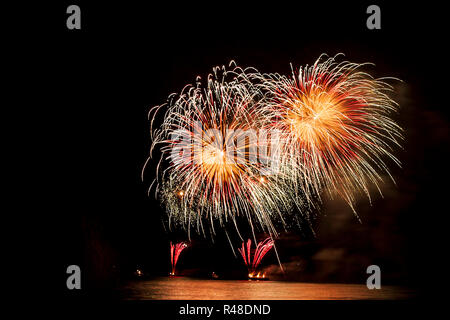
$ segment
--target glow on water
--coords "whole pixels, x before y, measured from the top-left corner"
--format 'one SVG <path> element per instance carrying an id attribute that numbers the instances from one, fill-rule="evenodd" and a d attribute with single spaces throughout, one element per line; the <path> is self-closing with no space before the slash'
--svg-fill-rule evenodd
<path id="1" fill-rule="evenodd" d="M 414 291 L 396 286 L 384 286 L 379 290 L 369 290 L 365 284 L 335 284 L 270 281 L 226 280 L 211 280 L 195 279 L 183 277 L 177 278 L 162 277 L 151 280 L 133 281 L 126 284 L 121 290 L 121 296 L 125 299 L 158 299 L 171 300 L 175 299 L 186 300 L 298 300 L 331 300 L 372 299 L 408 299 L 415 296 Z"/>

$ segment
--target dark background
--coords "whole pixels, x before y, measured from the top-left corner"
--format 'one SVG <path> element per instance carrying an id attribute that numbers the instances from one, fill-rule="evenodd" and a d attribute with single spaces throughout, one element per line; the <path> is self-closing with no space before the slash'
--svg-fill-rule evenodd
<path id="1" fill-rule="evenodd" d="M 40 127 L 43 142 L 35 156 L 40 178 L 35 187 L 43 193 L 39 201 L 44 207 L 37 220 L 46 226 L 38 231 L 45 240 L 45 248 L 36 249 L 32 242 L 25 254 L 39 256 L 63 296 L 104 294 L 139 267 L 152 276 L 167 274 L 169 265 L 169 241 L 183 238 L 182 234 L 166 232 L 160 222 L 165 210 L 146 192 L 153 176 L 150 169 L 143 183 L 140 179 L 141 169 L 148 155 L 150 142 L 147 112 L 151 107 L 165 102 L 170 93 L 179 91 L 199 74 L 204 79 L 214 66 L 227 64 L 233 59 L 242 67 L 252 66 L 263 72 L 290 73 L 289 62 L 296 66 L 311 64 L 324 52 L 332 56 L 341 51 L 351 62 L 373 62 L 376 66 L 369 70 L 375 77 L 390 76 L 400 78 L 394 97 L 401 105 L 397 120 L 405 130 L 404 149 L 395 151 L 403 165 L 402 169 L 391 166 L 397 185 L 383 185 L 384 199 L 375 193 L 372 207 L 365 198 L 359 201 L 357 209 L 362 224 L 340 200 L 326 201 L 315 223 L 316 237 L 306 230 L 283 233 L 278 243 L 280 256 L 289 274 L 285 279 L 297 281 L 365 283 L 365 268 L 371 264 L 381 265 L 383 284 L 395 284 L 411 286 L 424 296 L 440 285 L 446 271 L 440 266 L 445 256 L 446 225 L 442 222 L 448 211 L 446 204 L 448 149 L 448 100 L 440 97 L 447 92 L 444 18 L 441 8 L 407 2 L 395 5 L 380 1 L 382 30 L 367 30 L 365 10 L 370 3 L 351 4 L 315 2 L 311 4 L 275 2 L 203 4 L 191 2 L 148 4 L 133 2 L 92 4 L 86 1 L 63 2 L 45 6 L 46 17 L 34 30 L 27 52 L 33 72 L 28 80 L 40 88 L 35 94 L 45 102 L 34 111 L 47 120 Z M 193 236 L 193 245 L 180 257 L 179 268 L 187 272 L 214 271 L 226 275 L 232 270 L 246 274 L 241 261 L 234 257 L 227 240 L 219 233 L 215 243 L 198 236 Z M 80 265 L 83 273 L 83 292 L 70 292 L 65 288 L 66 267 L 71 264 Z M 71 4 L 81 5 L 82 30 L 67 30 L 65 9 Z M 263 264 L 274 276 L 282 278 L 277 272 L 275 256 L 271 252 Z"/>

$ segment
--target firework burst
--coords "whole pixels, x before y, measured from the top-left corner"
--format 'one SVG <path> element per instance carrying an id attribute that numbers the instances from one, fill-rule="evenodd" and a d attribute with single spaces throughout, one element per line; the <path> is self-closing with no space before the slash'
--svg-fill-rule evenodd
<path id="1" fill-rule="evenodd" d="M 242 247 L 238 249 L 242 257 L 247 268 L 249 273 L 249 277 L 251 277 L 255 274 L 258 267 L 261 262 L 262 258 L 267 254 L 274 245 L 274 241 L 270 238 L 266 238 L 266 239 L 258 243 L 257 244 L 256 248 L 253 253 L 253 258 L 252 260 L 251 249 L 252 240 L 248 239 L 247 243 L 243 242 Z"/>
<path id="2" fill-rule="evenodd" d="M 322 56 L 311 66 L 301 67 L 289 77 L 277 74 L 267 74 L 253 73 L 246 76 L 249 82 L 254 83 L 265 96 L 260 112 L 264 114 L 261 118 L 270 120 L 265 125 L 282 133 L 281 144 L 281 165 L 283 176 L 291 178 L 294 194 L 301 193 L 311 200 L 312 195 L 319 195 L 324 188 L 331 196 L 337 192 L 354 210 L 355 196 L 356 192 L 364 192 L 370 198 L 369 187 L 372 183 L 378 188 L 384 174 L 390 175 L 385 159 L 391 159 L 395 164 L 401 165 L 391 152 L 401 138 L 401 129 L 391 118 L 391 114 L 397 111 L 397 104 L 387 95 L 393 88 L 386 82 L 389 78 L 375 79 L 360 69 L 365 65 L 346 62 L 337 63 L 334 56 L 323 61 Z"/>
<path id="3" fill-rule="evenodd" d="M 259 129 L 267 120 L 259 118 L 264 115 L 256 111 L 260 108 L 257 92 L 237 79 L 237 73 L 216 68 L 208 78 L 205 87 L 198 79 L 197 86 L 186 86 L 180 95 L 172 95 L 166 104 L 152 109 L 150 116 L 153 120 L 162 107 L 166 109 L 162 126 L 152 132 L 152 149 L 159 145 L 162 153 L 158 166 L 156 185 L 156 193 L 165 205 L 169 218 L 169 227 L 172 223 L 183 225 L 189 232 L 192 225 L 200 232 L 205 233 L 204 221 L 208 221 L 209 230 L 214 234 L 214 222 L 218 221 L 221 226 L 226 222 L 231 221 L 236 225 L 236 217 L 241 216 L 246 217 L 252 227 L 256 224 L 271 235 L 275 234 L 274 219 L 283 221 L 283 214 L 291 209 L 290 191 L 273 172 L 273 167 L 279 162 L 276 151 L 279 144 L 272 135 Z M 235 77 L 230 81 L 226 81 L 231 75 Z"/>
<path id="4" fill-rule="evenodd" d="M 179 257 L 182 251 L 186 248 L 187 248 L 187 244 L 183 242 L 175 244 L 175 245 L 170 242 L 170 246 L 171 264 L 172 267 L 170 275 L 173 276 L 175 275 L 176 267 L 178 260 Z"/>

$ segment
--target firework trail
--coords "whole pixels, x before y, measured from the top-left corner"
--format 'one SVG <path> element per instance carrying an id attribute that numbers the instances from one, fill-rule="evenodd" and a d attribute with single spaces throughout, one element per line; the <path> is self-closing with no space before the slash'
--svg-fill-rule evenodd
<path id="1" fill-rule="evenodd" d="M 248 82 L 257 87 L 264 95 L 260 118 L 270 120 L 264 125 L 282 133 L 280 154 L 282 154 L 280 167 L 284 177 L 290 177 L 294 194 L 302 194 L 311 202 L 315 196 L 319 198 L 322 190 L 327 191 L 330 196 L 337 194 L 347 202 L 355 213 L 354 206 L 357 192 L 364 192 L 370 200 L 369 186 L 374 184 L 381 194 L 379 185 L 382 180 L 382 173 L 386 174 L 394 181 L 384 160 L 389 158 L 400 167 L 400 163 L 392 153 L 394 146 L 399 146 L 399 142 L 402 138 L 401 129 L 391 118 L 391 114 L 397 111 L 398 105 L 387 95 L 393 87 L 385 82 L 390 78 L 375 79 L 360 69 L 367 64 L 358 64 L 345 61 L 337 64 L 336 57 L 323 60 L 323 55 L 311 66 L 301 67 L 289 77 L 277 74 L 263 74 L 256 72 L 246 75 Z"/>
<path id="2" fill-rule="evenodd" d="M 255 250 L 253 254 L 253 260 L 251 257 L 251 245 L 252 241 L 248 238 L 247 243 L 243 242 L 242 247 L 238 249 L 244 261 L 244 262 L 248 269 L 250 275 L 254 274 L 262 259 L 270 250 L 274 246 L 274 242 L 270 237 L 258 243 Z"/>
<path id="3" fill-rule="evenodd" d="M 205 86 L 198 79 L 197 86 L 186 86 L 179 95 L 171 95 L 167 103 L 151 110 L 152 125 L 160 109 L 164 107 L 165 111 L 162 126 L 152 132 L 152 150 L 159 145 L 162 154 L 158 164 L 156 184 L 156 193 L 165 205 L 169 219 L 169 225 L 174 224 L 180 225 L 189 231 L 194 225 L 198 232 L 205 234 L 203 223 L 208 222 L 210 233 L 214 234 L 214 222 L 218 221 L 220 227 L 231 220 L 237 228 L 236 217 L 242 216 L 247 218 L 252 228 L 256 224 L 271 235 L 277 234 L 273 221 L 283 221 L 283 215 L 291 209 L 291 189 L 272 173 L 273 167 L 278 163 L 277 150 L 279 143 L 274 133 L 268 134 L 259 127 L 268 120 L 258 118 L 264 114 L 258 112 L 260 98 L 257 91 L 250 88 L 239 80 L 237 72 L 214 68 L 214 74 L 209 75 Z"/>
<path id="4" fill-rule="evenodd" d="M 171 241 L 170 243 L 171 262 L 172 270 L 170 274 L 171 275 L 175 275 L 176 267 L 180 253 L 187 247 L 187 244 L 183 242 L 173 245 Z"/>

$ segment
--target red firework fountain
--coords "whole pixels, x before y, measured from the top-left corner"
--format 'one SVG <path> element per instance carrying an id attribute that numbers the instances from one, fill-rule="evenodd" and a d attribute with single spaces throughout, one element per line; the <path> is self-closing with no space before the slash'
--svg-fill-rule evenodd
<path id="1" fill-rule="evenodd" d="M 248 278 L 251 280 L 268 280 L 263 272 L 263 274 L 259 273 L 261 272 L 256 273 L 256 270 L 262 259 L 273 246 L 275 242 L 271 238 L 267 238 L 257 244 L 256 248 L 253 254 L 253 261 L 251 258 L 251 245 L 252 241 L 249 239 L 245 246 L 245 242 L 242 243 L 242 247 L 237 249 L 241 254 L 246 265 L 248 270 Z"/>
<path id="2" fill-rule="evenodd" d="M 176 265 L 180 254 L 187 246 L 187 244 L 183 242 L 173 245 L 171 241 L 170 244 L 170 246 L 172 271 L 171 271 L 169 275 L 172 276 L 176 275 L 175 274 Z"/>

